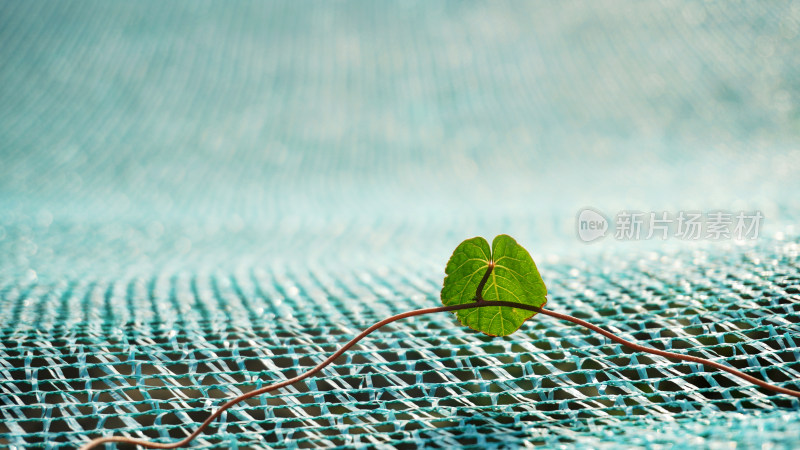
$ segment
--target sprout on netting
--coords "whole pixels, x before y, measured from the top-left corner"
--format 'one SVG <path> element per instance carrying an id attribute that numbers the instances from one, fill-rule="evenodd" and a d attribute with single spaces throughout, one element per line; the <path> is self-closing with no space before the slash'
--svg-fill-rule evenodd
<path id="1" fill-rule="evenodd" d="M 161 443 L 118 436 L 103 437 L 92 440 L 80 448 L 87 449 L 106 443 L 126 443 L 152 448 L 176 448 L 188 444 L 229 408 L 247 399 L 294 384 L 318 373 L 366 336 L 388 324 L 404 318 L 442 312 L 454 312 L 461 323 L 480 332 L 493 336 L 507 336 L 517 330 L 524 321 L 539 313 L 580 325 L 598 333 L 615 342 L 635 350 L 673 359 L 698 363 L 727 372 L 765 389 L 800 398 L 800 392 L 770 384 L 725 365 L 697 357 L 659 350 L 636 344 L 578 318 L 542 308 L 546 302 L 546 287 L 529 253 L 512 238 L 506 235 L 499 235 L 493 241 L 491 249 L 485 238 L 477 237 L 463 241 L 455 250 L 446 267 L 441 297 L 444 306 L 415 310 L 395 315 L 380 321 L 365 330 L 346 344 L 317 366 L 291 379 L 275 383 L 238 396 L 228 401 L 215 411 L 193 432 L 182 440 L 171 443 Z"/>

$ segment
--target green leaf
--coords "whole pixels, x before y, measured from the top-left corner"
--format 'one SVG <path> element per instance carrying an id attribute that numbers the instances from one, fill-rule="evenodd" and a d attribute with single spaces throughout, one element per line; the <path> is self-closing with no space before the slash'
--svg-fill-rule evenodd
<path id="1" fill-rule="evenodd" d="M 455 250 L 445 269 L 446 275 L 441 293 L 441 301 L 445 306 L 476 302 L 477 289 L 489 266 L 493 268 L 481 293 L 484 300 L 506 301 L 541 307 L 546 303 L 546 287 L 529 253 L 512 238 L 506 235 L 498 235 L 494 240 L 490 249 L 487 241 L 481 237 L 477 237 L 463 241 Z M 523 322 L 537 313 L 520 308 L 489 306 L 456 311 L 457 318 L 462 324 L 491 336 L 506 336 L 517 330 Z"/>

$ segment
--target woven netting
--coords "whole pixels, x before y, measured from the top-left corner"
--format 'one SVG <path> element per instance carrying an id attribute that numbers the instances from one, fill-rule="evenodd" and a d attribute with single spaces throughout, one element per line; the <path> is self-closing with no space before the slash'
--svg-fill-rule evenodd
<path id="1" fill-rule="evenodd" d="M 438 305 L 445 263 L 462 239 L 508 233 L 531 252 L 549 289 L 548 308 L 577 316 L 643 345 L 709 358 L 786 388 L 800 389 L 800 174 L 800 61 L 797 57 L 800 16 L 798 2 L 489 2 L 257 2 L 0 2 L 0 447 L 74 447 L 104 434 L 172 441 L 190 433 L 217 407 L 233 396 L 298 374 L 318 363 L 367 326 L 396 313 Z M 800 403 L 717 371 L 634 352 L 569 323 L 538 315 L 510 337 L 490 338 L 462 326 L 448 313 L 400 320 L 368 337 L 319 375 L 271 394 L 253 398 L 228 411 L 192 444 L 201 447 L 526 447 L 800 447 Z M 590 206 L 613 222 L 617 212 L 760 212 L 765 220 L 753 239 L 615 239 L 615 229 L 589 245 L 576 236 L 576 214 Z"/>
<path id="2" fill-rule="evenodd" d="M 196 443 L 205 447 L 268 445 L 295 447 L 376 444 L 466 446 L 569 444 L 600 446 L 607 440 L 635 445 L 682 443 L 710 445 L 734 442 L 748 445 L 796 442 L 798 400 L 759 389 L 727 374 L 634 352 L 580 328 L 546 317 L 537 317 L 510 338 L 488 338 L 459 326 L 448 313 L 397 322 L 363 341 L 320 376 L 269 395 L 253 399 L 229 411 Z M 244 270 L 240 272 L 133 279 L 109 283 L 70 282 L 57 285 L 12 285 L 2 289 L 6 303 L 1 351 L 3 440 L 12 445 L 77 444 L 100 429 L 122 435 L 169 440 L 187 435 L 222 400 L 274 381 L 289 378 L 321 361 L 365 326 L 390 314 L 436 304 L 440 274 L 408 271 L 351 272 Z M 742 254 L 723 263 L 674 266 L 675 258 L 644 260 L 632 268 L 602 260 L 585 267 L 558 265 L 542 270 L 551 287 L 550 308 L 571 313 L 646 345 L 720 361 L 779 385 L 797 388 L 800 377 L 800 277 L 795 251 Z"/>

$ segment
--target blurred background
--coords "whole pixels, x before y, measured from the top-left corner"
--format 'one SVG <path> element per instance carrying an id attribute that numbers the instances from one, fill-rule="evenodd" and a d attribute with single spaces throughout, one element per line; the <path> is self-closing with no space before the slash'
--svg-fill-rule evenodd
<path id="1" fill-rule="evenodd" d="M 619 210 L 762 210 L 768 238 L 776 232 L 792 233 L 799 208 L 800 77 L 797 59 L 800 5 L 792 2 L 733 8 L 722 2 L 507 4 L 450 3 L 377 5 L 367 2 L 312 7 L 305 3 L 215 5 L 211 4 L 111 5 L 63 2 L 56 5 L 3 4 L 0 132 L 3 159 L 0 168 L 2 273 L 13 276 L 28 268 L 40 276 L 114 276 L 172 268 L 176 270 L 286 261 L 334 260 L 348 266 L 424 260 L 439 269 L 460 240 L 476 235 L 512 234 L 535 254 L 576 255 L 601 247 L 610 252 L 621 248 L 612 238 L 588 249 L 575 235 L 575 216 L 581 207 L 592 206 L 612 216 Z M 622 245 L 627 253 L 643 245 Z"/>
<path id="2" fill-rule="evenodd" d="M 636 304 L 638 294 L 676 300 L 672 287 L 685 279 L 718 280 L 734 272 L 797 303 L 800 191 L 800 1 L 746 2 L 336 2 L 331 3 L 99 2 L 0 2 L 0 316 L 8 366 L 26 367 L 22 357 L 37 336 L 46 340 L 87 332 L 101 345 L 106 329 L 131 326 L 149 333 L 288 327 L 300 333 L 312 326 L 346 323 L 346 334 L 392 311 L 436 305 L 445 263 L 458 242 L 475 235 L 511 234 L 533 254 L 550 289 L 553 310 Z M 617 240 L 610 236 L 588 245 L 576 237 L 576 216 L 582 207 L 594 207 L 611 219 L 619 211 L 761 211 L 765 217 L 758 239 L 750 241 Z M 36 408 L 21 414 L 12 392 L 34 388 L 6 377 L 0 416 L 19 425 L 0 425 L 0 442 L 20 444 L 24 432 L 46 442 L 79 440 L 87 435 L 74 424 L 56 440 L 39 421 Z M 759 410 L 777 443 L 798 443 L 780 417 L 798 417 L 797 401 L 781 410 Z M 584 423 L 586 434 L 571 435 L 556 426 L 551 443 L 598 442 L 600 434 Z M 410 322 L 422 327 L 454 327 L 447 316 Z M 698 445 L 713 445 L 713 433 L 683 429 L 675 435 L 700 436 Z M 246 315 L 232 292 L 255 304 Z M 744 299 L 730 285 L 719 288 L 738 302 Z M 789 319 L 783 332 L 796 338 L 800 330 Z M 67 345 L 53 353 L 57 359 L 70 352 Z M 681 294 L 696 299 L 694 287 Z"/>

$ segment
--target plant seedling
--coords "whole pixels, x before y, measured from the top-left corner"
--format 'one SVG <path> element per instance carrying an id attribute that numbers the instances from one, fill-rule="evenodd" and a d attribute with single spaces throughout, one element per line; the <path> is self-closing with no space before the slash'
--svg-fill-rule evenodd
<path id="1" fill-rule="evenodd" d="M 317 366 L 294 378 L 263 387 L 241 395 L 226 402 L 208 417 L 193 433 L 181 440 L 171 443 L 161 443 L 118 436 L 101 437 L 87 443 L 80 449 L 89 449 L 105 443 L 126 443 L 151 448 L 176 448 L 186 445 L 195 438 L 226 410 L 244 400 L 294 384 L 321 371 L 354 345 L 369 334 L 390 323 L 404 318 L 440 312 L 455 312 L 458 320 L 464 325 L 491 336 L 506 336 L 519 329 L 523 322 L 538 313 L 565 320 L 592 330 L 615 342 L 635 350 L 673 359 L 698 363 L 730 373 L 760 387 L 779 393 L 800 398 L 800 392 L 767 383 L 728 366 L 701 358 L 644 347 L 617 336 L 610 332 L 577 318 L 545 309 L 546 297 L 546 287 L 529 253 L 512 238 L 506 235 L 499 235 L 493 240 L 491 248 L 485 238 L 477 237 L 463 241 L 455 250 L 445 269 L 446 275 L 441 293 L 442 306 L 405 312 L 380 321 L 365 330 Z"/>
<path id="2" fill-rule="evenodd" d="M 494 240 L 490 249 L 487 241 L 481 237 L 477 237 L 463 241 L 455 250 L 445 269 L 446 275 L 440 297 L 444 306 L 496 301 L 510 301 L 516 304 L 533 307 L 542 307 L 546 302 L 546 287 L 529 253 L 512 238 L 506 235 L 499 235 Z M 519 307 L 486 306 L 456 311 L 456 316 L 461 323 L 473 329 L 492 336 L 505 336 L 517 331 L 524 321 L 532 317 L 536 311 Z"/>

